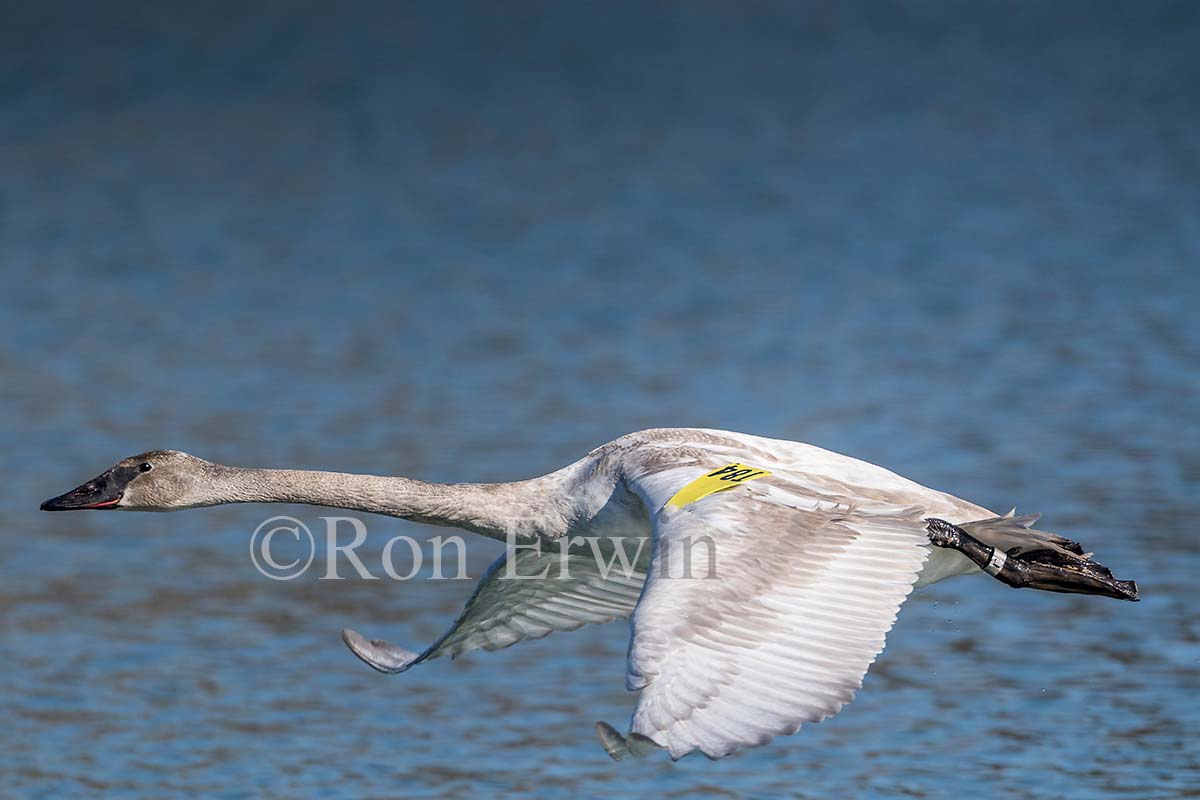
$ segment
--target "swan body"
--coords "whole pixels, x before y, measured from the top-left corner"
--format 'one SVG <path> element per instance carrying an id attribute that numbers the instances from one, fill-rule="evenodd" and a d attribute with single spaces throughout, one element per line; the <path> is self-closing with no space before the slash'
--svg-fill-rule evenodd
<path id="1" fill-rule="evenodd" d="M 383 514 L 458 527 L 508 542 L 510 547 L 489 569 L 451 629 L 421 653 L 345 630 L 342 639 L 357 656 L 377 670 L 396 674 L 437 656 L 507 647 L 521 640 L 624 618 L 632 620 L 625 682 L 640 696 L 627 734 L 599 722 L 600 741 L 614 759 L 664 749 L 675 759 L 697 750 L 714 759 L 833 715 L 852 699 L 911 590 L 957 575 L 988 572 L 1010 584 L 1136 599 L 1136 585 L 1116 579 L 1071 540 L 1030 528 L 1037 516 L 1002 516 L 969 502 L 917 484 L 881 467 L 805 444 L 717 430 L 676 428 L 640 431 L 609 442 L 561 470 L 529 480 L 499 484 L 432 484 L 407 478 L 228 467 L 174 451 L 153 451 L 127 459 L 77 489 L 43 504 L 43 509 L 169 510 L 238 502 L 300 502 Z"/>

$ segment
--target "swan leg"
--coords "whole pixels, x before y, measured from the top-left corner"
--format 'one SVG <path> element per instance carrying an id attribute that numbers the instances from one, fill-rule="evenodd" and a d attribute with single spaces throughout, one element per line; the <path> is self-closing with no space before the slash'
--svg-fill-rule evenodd
<path id="1" fill-rule="evenodd" d="M 935 546 L 963 551 L 964 543 L 968 540 L 979 543 L 961 528 L 938 518 L 925 518 L 929 541 Z"/>
<path id="2" fill-rule="evenodd" d="M 369 640 L 353 630 L 347 628 L 342 630 L 342 638 L 347 646 L 355 655 L 374 669 L 387 674 L 393 674 L 405 671 L 409 667 L 419 658 L 420 654 L 396 646 L 381 640 Z"/>
<path id="3" fill-rule="evenodd" d="M 1137 602 L 1139 598 L 1136 582 L 1117 580 L 1106 567 L 1090 559 L 1064 550 L 1060 552 L 1047 548 L 1039 549 L 1019 554 L 1012 554 L 985 544 L 959 527 L 937 518 L 925 519 L 930 541 L 933 545 L 957 550 L 986 572 L 1014 589 L 1025 587 L 1057 592 L 1093 594 Z"/>

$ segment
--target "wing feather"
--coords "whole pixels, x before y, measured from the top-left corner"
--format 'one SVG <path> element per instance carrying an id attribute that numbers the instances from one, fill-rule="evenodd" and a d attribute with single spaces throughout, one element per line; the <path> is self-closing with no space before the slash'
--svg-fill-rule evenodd
<path id="1" fill-rule="evenodd" d="M 444 655 L 454 656 L 476 649 L 498 650 L 528 639 L 541 638 L 553 632 L 573 630 L 588 624 L 598 624 L 629 617 L 635 607 L 645 579 L 645 571 L 632 570 L 628 575 L 619 569 L 602 573 L 596 559 L 576 552 L 568 555 L 566 575 L 560 572 L 562 563 L 556 548 L 537 550 L 522 548 L 510 553 L 515 560 L 510 574 L 527 576 L 521 579 L 509 578 L 509 551 L 492 563 L 458 618 L 446 632 L 422 652 L 408 651 L 383 641 L 370 640 L 351 630 L 343 631 L 343 640 L 357 656 L 380 672 L 400 673 L 422 662 Z M 546 572 L 545 578 L 531 578 Z"/>
<path id="2" fill-rule="evenodd" d="M 699 465 L 631 484 L 650 509 L 659 509 L 654 519 L 654 554 L 646 584 L 633 615 L 626 683 L 641 692 L 629 735 L 645 737 L 677 759 L 696 749 L 715 759 L 742 747 L 756 746 L 836 713 L 854 697 L 868 668 L 882 650 L 900 605 L 912 589 L 929 550 L 924 524 L 917 510 L 889 508 L 887 514 L 867 513 L 836 502 L 799 502 L 807 493 L 782 470 L 751 485 L 709 496 L 681 509 L 663 508 L 666 498 L 707 466 Z M 703 577 L 674 575 L 672 550 L 701 537 L 714 543 L 713 574 Z"/>

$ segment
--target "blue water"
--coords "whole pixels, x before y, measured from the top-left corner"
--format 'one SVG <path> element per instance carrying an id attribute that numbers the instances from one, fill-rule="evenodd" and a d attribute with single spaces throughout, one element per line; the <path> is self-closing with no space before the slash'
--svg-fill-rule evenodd
<path id="1" fill-rule="evenodd" d="M 466 795 L 732 797 L 1179 797 L 1200 791 L 1200 616 L 1197 593 L 1200 456 L 1200 104 L 1200 16 L 1191 4 L 753 5 L 754 14 L 721 4 L 338 7 L 297 9 L 149 4 L 9 11 L 0 30 L 0 454 L 5 517 L 0 529 L 0 793 L 15 797 L 461 797 Z M 251 566 L 249 533 L 276 510 L 316 521 L 317 509 L 243 506 L 172 514 L 39 514 L 37 504 L 142 449 L 170 446 L 226 463 L 327 468 L 461 481 L 514 479 L 555 469 L 618 434 L 655 425 L 705 425 L 802 440 L 861 457 L 997 510 L 1032 510 L 1142 588 L 1141 604 L 1014 590 L 982 579 L 943 583 L 910 599 L 857 700 L 834 719 L 735 758 L 610 762 L 591 724 L 626 720 L 635 699 L 622 688 L 626 627 L 612 624 L 382 677 L 355 660 L 337 639 L 343 625 L 414 647 L 432 640 L 458 612 L 471 582 L 266 580 Z M 439 532 L 397 520 L 370 517 L 369 564 L 390 536 Z M 478 576 L 498 546 L 472 540 L 469 570 Z"/>

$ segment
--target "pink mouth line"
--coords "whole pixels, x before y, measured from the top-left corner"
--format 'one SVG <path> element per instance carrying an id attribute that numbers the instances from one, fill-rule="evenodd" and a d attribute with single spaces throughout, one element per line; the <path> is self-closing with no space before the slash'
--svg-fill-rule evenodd
<path id="1" fill-rule="evenodd" d="M 82 506 L 82 508 L 90 509 L 108 507 L 117 504 L 122 499 L 123 495 L 122 494 L 111 500 Z"/>

